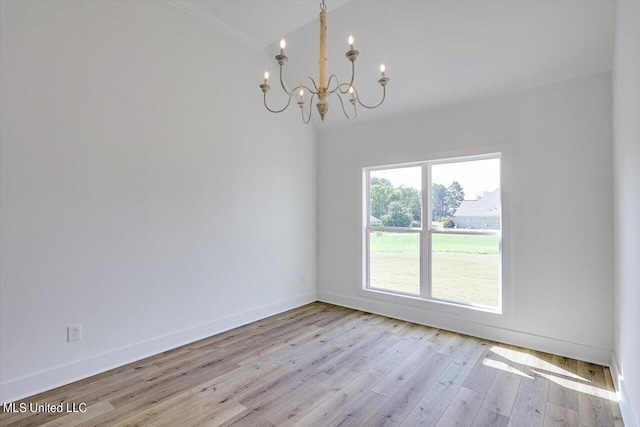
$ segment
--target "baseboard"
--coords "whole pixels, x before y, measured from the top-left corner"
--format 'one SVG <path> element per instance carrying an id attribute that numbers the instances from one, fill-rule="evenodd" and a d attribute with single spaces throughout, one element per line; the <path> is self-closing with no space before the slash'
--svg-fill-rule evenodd
<path id="1" fill-rule="evenodd" d="M 448 330 L 477 337 L 519 346 L 598 364 L 608 366 L 611 360 L 611 350 L 561 340 L 469 321 L 429 312 L 415 307 L 389 302 L 349 297 L 320 291 L 318 295 L 319 301 L 382 315 L 398 319 Z"/>
<path id="2" fill-rule="evenodd" d="M 219 319 L 210 322 L 133 345 L 98 355 L 0 384 L 0 400 L 2 404 L 15 401 L 113 369 L 145 358 L 255 321 L 316 301 L 318 297 L 314 291 L 298 296 Z"/>
<path id="3" fill-rule="evenodd" d="M 618 401 L 624 424 L 627 426 L 640 426 L 640 414 L 636 413 L 630 402 L 625 382 L 618 364 L 616 355 L 612 351 L 610 366 L 612 378 L 618 397 Z"/>

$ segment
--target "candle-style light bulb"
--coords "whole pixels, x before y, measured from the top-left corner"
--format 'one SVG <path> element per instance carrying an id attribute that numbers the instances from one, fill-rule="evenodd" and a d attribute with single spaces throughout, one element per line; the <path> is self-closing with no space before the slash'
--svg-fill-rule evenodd
<path id="1" fill-rule="evenodd" d="M 354 90 L 353 86 L 350 86 L 348 92 L 349 90 L 349 93 L 353 95 L 354 91 Z"/>
<path id="2" fill-rule="evenodd" d="M 299 92 L 299 96 L 302 100 L 302 98 L 304 95 L 304 90 L 302 89 L 301 88 Z"/>
<path id="3" fill-rule="evenodd" d="M 384 76 L 384 74 L 386 70 L 385 64 L 381 64 L 380 67 L 380 71 Z"/>
<path id="4" fill-rule="evenodd" d="M 264 84 L 268 84 L 269 75 L 268 71 L 265 71 L 264 76 Z"/>
<path id="5" fill-rule="evenodd" d="M 349 44 L 351 49 L 353 49 L 354 39 L 354 38 L 351 34 L 348 38 L 348 44 Z"/>
<path id="6" fill-rule="evenodd" d="M 286 48 L 286 41 L 283 37 L 280 41 L 280 49 L 283 50 Z"/>

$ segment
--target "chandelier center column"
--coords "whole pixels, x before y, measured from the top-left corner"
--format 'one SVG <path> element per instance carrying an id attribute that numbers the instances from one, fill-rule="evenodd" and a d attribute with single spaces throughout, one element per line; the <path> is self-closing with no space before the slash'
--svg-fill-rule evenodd
<path id="1" fill-rule="evenodd" d="M 320 23 L 320 53 L 318 62 L 319 66 L 319 90 L 317 108 L 323 121 L 328 110 L 327 77 L 327 61 L 328 63 L 326 48 L 326 33 L 327 27 L 326 23 L 327 19 L 327 14 L 325 10 L 322 10 L 319 15 Z"/>

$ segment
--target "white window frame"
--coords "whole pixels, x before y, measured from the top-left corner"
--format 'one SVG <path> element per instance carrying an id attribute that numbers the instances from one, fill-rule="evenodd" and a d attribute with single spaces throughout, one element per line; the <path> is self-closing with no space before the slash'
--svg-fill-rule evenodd
<path id="1" fill-rule="evenodd" d="M 503 297 L 504 293 L 503 272 L 503 229 L 504 225 L 503 192 L 503 153 L 499 152 L 494 153 L 452 157 L 409 163 L 368 167 L 362 169 L 363 189 L 362 210 L 362 271 L 361 291 L 367 294 L 380 295 L 384 300 L 387 295 L 392 300 L 398 298 L 413 301 L 432 303 L 445 306 L 456 307 L 499 314 L 503 314 Z M 432 166 L 440 164 L 459 163 L 490 159 L 500 159 L 500 193 L 501 205 L 499 230 L 477 230 L 436 228 L 432 227 L 431 214 L 432 186 L 431 187 Z M 432 296 L 431 281 L 431 243 L 433 234 L 492 235 L 498 236 L 499 245 L 498 254 L 499 283 L 498 290 L 498 305 L 494 307 L 464 302 L 436 298 Z M 372 171 L 407 168 L 407 167 L 422 167 L 422 189 L 421 193 L 422 203 L 421 227 L 386 227 L 372 226 L 370 222 L 371 209 L 370 202 L 370 176 Z M 370 287 L 370 233 L 376 231 L 412 234 L 420 234 L 420 290 L 419 294 L 408 293 L 387 289 Z"/>

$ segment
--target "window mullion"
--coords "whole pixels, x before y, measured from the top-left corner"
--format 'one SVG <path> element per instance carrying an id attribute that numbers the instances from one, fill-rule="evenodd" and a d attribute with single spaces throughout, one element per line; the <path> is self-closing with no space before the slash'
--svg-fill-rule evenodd
<path id="1" fill-rule="evenodd" d="M 421 228 L 417 228 L 385 227 L 373 226 L 369 226 L 367 229 L 370 231 L 377 231 L 395 233 L 417 233 L 421 232 Z"/>
<path id="2" fill-rule="evenodd" d="M 431 196 L 430 173 L 430 165 L 427 163 L 422 163 L 422 222 L 420 259 L 421 265 L 421 271 L 420 294 L 422 298 L 429 298 L 430 294 L 430 263 L 431 255 L 430 250 L 431 244 L 430 240 L 431 220 L 431 211 L 430 200 Z"/>
<path id="3" fill-rule="evenodd" d="M 370 221 L 371 212 L 370 189 L 370 171 L 366 170 L 364 177 L 365 185 L 363 186 L 364 194 L 364 201 L 366 208 L 362 219 L 364 223 L 364 227 L 362 227 L 364 232 L 362 243 L 365 248 L 365 253 L 361 254 L 364 265 L 360 272 L 364 278 L 364 288 L 369 290 L 370 286 L 370 231 L 371 226 Z M 363 286 L 362 282 L 359 286 Z"/>

